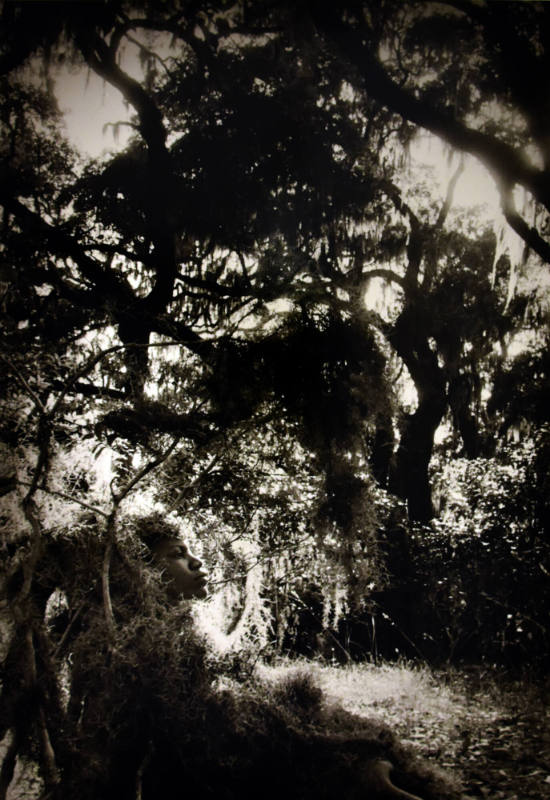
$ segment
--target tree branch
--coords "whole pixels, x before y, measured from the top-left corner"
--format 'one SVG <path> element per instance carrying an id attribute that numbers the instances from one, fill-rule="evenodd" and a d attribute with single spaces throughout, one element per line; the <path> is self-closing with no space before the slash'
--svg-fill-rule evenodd
<path id="1" fill-rule="evenodd" d="M 53 379 L 52 384 L 53 388 L 61 390 L 65 392 L 72 392 L 89 397 L 108 397 L 113 399 L 126 400 L 130 399 L 125 391 L 109 387 L 98 386 L 91 383 L 85 383 L 78 381 L 66 390 L 65 384 L 59 379 Z"/>
<path id="2" fill-rule="evenodd" d="M 118 508 L 118 504 L 116 504 L 108 519 L 106 530 L 106 544 L 102 566 L 101 576 L 102 596 L 104 614 L 107 627 L 110 637 L 113 639 L 116 627 L 113 610 L 110 588 L 110 570 L 116 534 L 116 529 L 115 525 Z"/>
<path id="3" fill-rule="evenodd" d="M 417 284 L 418 279 L 418 275 L 423 254 L 424 240 L 424 227 L 413 210 L 403 199 L 400 191 L 398 187 L 390 181 L 384 181 L 380 184 L 382 189 L 389 197 L 398 211 L 402 214 L 406 214 L 409 218 L 410 230 L 407 246 L 407 266 L 405 276 L 403 280 L 402 287 L 405 291 L 414 289 Z"/>
<path id="4" fill-rule="evenodd" d="M 70 257 L 79 268 L 83 276 L 92 282 L 94 286 L 106 296 L 110 296 L 125 303 L 132 302 L 135 298 L 129 283 L 115 273 L 108 270 L 101 264 L 87 255 L 79 243 L 60 229 L 49 224 L 38 214 L 28 209 L 25 205 L 15 198 L 0 191 L 0 202 L 8 213 L 12 214 L 27 227 L 29 232 L 36 235 L 44 240 L 48 249 L 57 257 Z"/>
<path id="5" fill-rule="evenodd" d="M 13 373 L 33 402 L 38 411 L 43 414 L 46 413 L 45 407 L 40 399 L 30 386 L 25 378 L 20 371 L 12 361 L 1 353 L 0 354 L 0 358 L 6 363 L 8 367 Z"/>
<path id="6" fill-rule="evenodd" d="M 14 775 L 17 758 L 20 743 L 18 733 L 16 729 L 12 729 L 12 739 L 4 750 L 0 772 L 0 800 L 6 800 L 8 790 Z"/>
<path id="7" fill-rule="evenodd" d="M 383 278 L 391 282 L 396 283 L 403 289 L 405 289 L 405 282 L 404 278 L 391 270 L 379 268 L 367 271 L 361 275 L 366 284 L 371 278 Z"/>
<path id="8" fill-rule="evenodd" d="M 59 784 L 60 777 L 56 762 L 55 754 L 49 733 L 45 711 L 42 702 L 40 702 L 38 713 L 38 719 L 42 760 L 44 769 L 44 776 L 46 788 L 50 789 Z M 34 687 L 38 684 L 36 660 L 32 629 L 28 627 L 25 633 L 25 641 L 27 648 L 27 654 L 31 685 Z"/>
<path id="9" fill-rule="evenodd" d="M 420 222 L 417 216 L 410 206 L 403 199 L 401 191 L 392 181 L 385 180 L 380 182 L 380 187 L 384 193 L 385 192 L 392 202 L 399 213 L 408 216 L 411 226 L 414 225 L 419 226 Z"/>
<path id="10" fill-rule="evenodd" d="M 85 508 L 95 513 L 108 519 L 109 515 L 92 505 L 78 499 L 73 496 L 63 492 L 45 487 L 40 486 L 35 490 L 44 492 L 61 498 L 77 504 L 84 508 Z M 19 479 L 15 483 L 23 486 L 30 487 L 32 483 Z"/>
<path id="11" fill-rule="evenodd" d="M 184 275 L 180 272 L 177 277 L 183 283 L 193 288 L 202 289 L 208 292 L 212 292 L 223 297 L 228 297 L 241 299 L 246 295 L 241 288 L 233 286 L 226 286 L 215 281 L 196 278 Z M 253 296 L 252 287 L 249 282 L 248 288 L 249 290 L 248 294 Z"/>
<path id="12" fill-rule="evenodd" d="M 445 200 L 441 208 L 437 219 L 432 229 L 432 230 L 441 228 L 445 222 L 451 208 L 457 183 L 464 170 L 465 166 L 463 157 L 461 157 L 459 164 L 452 177 L 448 186 Z"/>
<path id="13" fill-rule="evenodd" d="M 203 470 L 188 484 L 179 492 L 175 499 L 171 504 L 168 509 L 169 512 L 175 509 L 189 492 L 194 488 L 199 485 L 205 476 L 211 473 L 213 469 L 222 457 L 222 452 L 220 451 L 213 456 Z"/>
<path id="14" fill-rule="evenodd" d="M 80 384 L 80 379 L 86 376 L 98 364 L 105 358 L 113 353 L 123 351 L 129 348 L 138 348 L 148 349 L 153 348 L 172 347 L 177 344 L 185 344 L 184 342 L 178 341 L 179 342 L 172 341 L 168 342 L 157 342 L 142 344 L 127 344 L 115 345 L 102 351 L 88 359 L 83 366 L 77 369 L 65 382 L 62 386 L 59 394 L 49 414 L 50 418 L 54 415 L 63 399 L 66 394 L 71 391 L 77 386 L 82 387 L 88 385 L 84 384 Z M 116 395 L 116 399 L 125 399 L 128 397 L 126 393 L 122 392 Z M 98 394 L 100 387 L 93 387 L 98 389 Z M 108 390 L 114 392 L 117 390 Z"/>
<path id="15" fill-rule="evenodd" d="M 155 284 L 146 298 L 138 304 L 151 313 L 162 311 L 171 300 L 176 274 L 176 252 L 174 234 L 166 199 L 170 194 L 168 187 L 172 178 L 169 155 L 166 145 L 167 134 L 163 121 L 162 113 L 149 93 L 139 82 L 121 69 L 115 59 L 115 54 L 95 31 L 79 36 L 79 46 L 86 61 L 97 74 L 121 92 L 122 96 L 135 110 L 139 119 L 139 130 L 148 148 L 150 173 L 149 221 L 154 234 L 154 265 L 156 276 Z"/>
<path id="16" fill-rule="evenodd" d="M 147 463 L 121 491 L 117 493 L 113 492 L 114 508 L 108 518 L 106 533 L 107 540 L 102 564 L 101 583 L 105 619 L 110 636 L 114 635 L 116 627 L 113 610 L 110 588 L 110 570 L 113 552 L 116 540 L 116 521 L 118 510 L 122 502 L 141 480 L 167 459 L 176 447 L 180 439 L 176 436 L 167 449 L 156 458 Z"/>
<path id="17" fill-rule="evenodd" d="M 524 158 L 523 154 L 500 139 L 469 127 L 445 111 L 440 110 L 431 103 L 416 96 L 396 83 L 366 44 L 363 33 L 343 26 L 331 27 L 321 25 L 325 36 L 334 42 L 344 58 L 351 59 L 359 71 L 364 88 L 370 96 L 408 120 L 426 129 L 459 150 L 467 152 L 481 160 L 492 174 L 512 185 L 517 183 L 527 188 L 534 198 L 550 211 L 550 186 L 548 176 L 534 167 Z"/>
<path id="18" fill-rule="evenodd" d="M 150 461 L 137 473 L 121 491 L 115 495 L 115 500 L 118 506 L 122 501 L 135 487 L 139 482 L 151 472 L 167 460 L 176 447 L 180 440 L 180 436 L 176 436 L 166 450 Z"/>
<path id="19" fill-rule="evenodd" d="M 501 191 L 501 205 L 505 219 L 512 228 L 525 243 L 530 248 L 539 255 L 542 260 L 550 264 L 550 244 L 543 239 L 535 228 L 531 227 L 521 216 L 516 210 L 511 189 L 504 187 Z"/>
<path id="20" fill-rule="evenodd" d="M 166 131 L 163 124 L 161 112 L 149 95 L 143 88 L 140 83 L 122 70 L 116 62 L 115 55 L 101 37 L 95 32 L 88 32 L 79 37 L 78 44 L 86 61 L 97 74 L 120 91 L 124 98 L 137 112 L 140 122 L 139 128 L 152 156 L 166 156 Z"/>

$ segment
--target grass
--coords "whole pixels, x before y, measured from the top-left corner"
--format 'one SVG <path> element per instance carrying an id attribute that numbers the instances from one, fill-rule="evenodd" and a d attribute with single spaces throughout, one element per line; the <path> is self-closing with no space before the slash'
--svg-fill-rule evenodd
<path id="1" fill-rule="evenodd" d="M 488 670 L 448 670 L 434 673 L 424 667 L 406 664 L 375 666 L 371 665 L 329 666 L 314 662 L 300 661 L 257 667 L 263 680 L 276 681 L 293 671 L 311 672 L 328 698 L 356 714 L 386 721 L 405 743 L 412 745 L 427 759 L 461 778 L 465 797 L 493 800 L 550 800 L 550 681 L 514 680 Z"/>

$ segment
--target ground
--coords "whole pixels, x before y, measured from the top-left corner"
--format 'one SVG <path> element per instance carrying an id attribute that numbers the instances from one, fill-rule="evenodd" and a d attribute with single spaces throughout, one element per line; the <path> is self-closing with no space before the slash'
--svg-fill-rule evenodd
<path id="1" fill-rule="evenodd" d="M 356 714 L 382 719 L 393 728 L 401 740 L 416 748 L 423 756 L 462 781 L 465 800 L 550 800 L 550 680 L 512 679 L 494 671 L 481 669 L 432 671 L 427 668 L 405 664 L 376 666 L 367 664 L 342 667 L 324 665 L 314 662 L 284 662 L 277 666 L 257 666 L 259 678 L 272 681 L 285 677 L 292 671 L 311 672 L 327 696 Z M 31 800 L 42 795 L 41 785 L 32 766 L 19 764 L 16 777 L 8 793 L 8 800 Z M 0 742 L 0 758 L 5 743 Z"/>
<path id="2" fill-rule="evenodd" d="M 431 671 L 423 667 L 404 665 L 358 665 L 339 667 L 303 662 L 297 665 L 285 663 L 275 667 L 261 667 L 260 672 L 271 681 L 295 669 L 312 671 L 328 697 L 337 701 L 356 714 L 380 718 L 390 724 L 402 740 L 415 746 L 427 759 L 461 777 L 465 798 L 489 800 L 550 800 L 550 681 L 510 678 L 486 669 Z"/>

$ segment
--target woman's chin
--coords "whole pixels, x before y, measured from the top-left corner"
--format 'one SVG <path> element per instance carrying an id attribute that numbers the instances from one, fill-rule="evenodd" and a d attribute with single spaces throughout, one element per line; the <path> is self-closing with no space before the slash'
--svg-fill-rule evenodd
<path id="1" fill-rule="evenodd" d="M 205 599 L 208 595 L 207 586 L 206 581 L 201 581 L 196 585 L 191 588 L 187 588 L 180 596 L 184 599 L 190 600 L 191 599 Z"/>

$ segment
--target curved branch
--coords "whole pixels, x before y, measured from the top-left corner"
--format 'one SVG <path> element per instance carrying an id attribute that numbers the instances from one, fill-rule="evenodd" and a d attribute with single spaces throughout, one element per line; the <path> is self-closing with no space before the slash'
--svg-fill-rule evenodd
<path id="1" fill-rule="evenodd" d="M 442 227 L 445 222 L 451 208 L 457 183 L 465 168 L 464 158 L 461 156 L 459 164 L 452 177 L 448 186 L 445 200 L 441 208 L 437 219 L 432 229 L 433 230 Z"/>
<path id="2" fill-rule="evenodd" d="M 410 206 L 402 198 L 401 190 L 392 181 L 381 181 L 380 185 L 381 189 L 387 194 L 397 210 L 402 214 L 408 216 L 412 227 L 414 225 L 421 226 L 417 216 Z"/>
<path id="3" fill-rule="evenodd" d="M 402 287 L 405 291 L 414 289 L 418 281 L 418 276 L 424 248 L 424 227 L 415 213 L 412 209 L 402 198 L 401 192 L 397 186 L 390 181 L 383 181 L 381 186 L 399 212 L 408 216 L 410 227 L 410 232 L 407 247 L 407 265 L 405 277 L 403 281 Z"/>
<path id="4" fill-rule="evenodd" d="M 352 60 L 358 70 L 368 95 L 408 120 L 428 130 L 457 149 L 469 153 L 482 161 L 492 174 L 512 185 L 518 183 L 528 189 L 536 200 L 550 210 L 550 183 L 546 174 L 532 166 L 519 151 L 500 139 L 471 128 L 453 116 L 398 85 L 391 77 L 364 40 L 362 32 L 341 26 L 331 27 L 321 24 L 325 36 L 334 42 L 344 58 Z"/>
<path id="5" fill-rule="evenodd" d="M 365 284 L 372 278 L 383 278 L 391 282 L 396 283 L 403 289 L 405 289 L 405 279 L 401 276 L 389 269 L 378 268 L 376 269 L 370 270 L 362 274 Z"/>
<path id="6" fill-rule="evenodd" d="M 79 46 L 87 63 L 97 74 L 120 91 L 124 98 L 137 112 L 140 122 L 139 129 L 152 155 L 163 156 L 167 154 L 166 147 L 166 132 L 160 110 L 139 82 L 122 70 L 116 62 L 114 54 L 106 43 L 97 33 L 93 32 L 79 38 Z"/>
<path id="7" fill-rule="evenodd" d="M 115 500 L 118 506 L 122 501 L 135 487 L 139 482 L 151 472 L 166 461 L 174 450 L 180 440 L 180 436 L 176 436 L 166 450 L 150 461 L 143 467 L 115 497 Z"/>
<path id="8" fill-rule="evenodd" d="M 521 216 L 515 207 L 511 189 L 508 188 L 501 190 L 501 205 L 505 219 L 515 232 L 525 243 L 530 248 L 541 257 L 542 260 L 550 264 L 550 244 L 543 239 L 535 228 L 531 227 Z"/>
<path id="9" fill-rule="evenodd" d="M 539 22 L 534 24 L 531 36 L 527 36 L 515 17 L 517 9 L 523 4 L 512 3 L 497 8 L 491 3 L 481 3 L 470 0 L 444 0 L 445 4 L 464 13 L 475 24 L 481 26 L 486 45 L 496 59 L 512 98 L 527 120 L 530 132 L 538 146 L 544 159 L 544 167 L 547 171 L 550 166 L 550 157 L 548 127 L 550 122 L 550 105 L 545 81 L 533 80 L 533 76 L 544 73 L 548 65 L 548 52 L 539 52 L 535 42 L 535 31 L 539 24 L 541 33 L 547 39 L 547 34 L 542 33 L 548 26 L 548 18 L 539 17 Z M 543 8 L 542 13 L 547 14 L 548 8 Z"/>
<path id="10" fill-rule="evenodd" d="M 156 279 L 153 287 L 146 298 L 140 304 L 150 312 L 159 312 L 165 309 L 172 297 L 177 268 L 174 234 L 166 198 L 170 196 L 168 189 L 172 177 L 169 154 L 166 144 L 167 135 L 162 113 L 149 92 L 135 79 L 120 68 L 115 59 L 115 54 L 96 31 L 79 37 L 79 46 L 87 63 L 98 75 L 120 91 L 125 100 L 135 109 L 139 119 L 139 130 L 147 146 L 149 155 L 150 177 L 149 223 L 154 233 L 154 264 Z"/>

